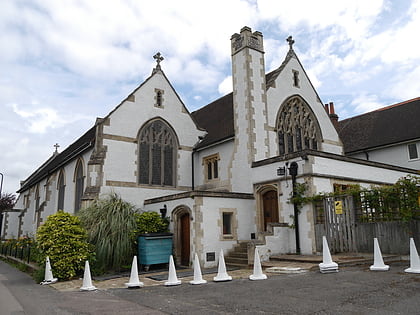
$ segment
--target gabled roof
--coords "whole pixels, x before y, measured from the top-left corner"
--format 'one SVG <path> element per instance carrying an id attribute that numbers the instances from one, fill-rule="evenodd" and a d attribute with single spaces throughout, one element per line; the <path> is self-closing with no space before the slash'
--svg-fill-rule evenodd
<path id="1" fill-rule="evenodd" d="M 196 146 L 196 150 L 229 138 L 234 137 L 233 104 L 233 93 L 229 93 L 213 102 L 191 113 L 192 117 L 196 120 L 197 124 L 208 132 L 204 139 Z M 266 89 L 272 88 L 275 81 L 290 60 L 290 59 L 295 58 L 302 68 L 307 77 L 306 73 L 299 59 L 293 49 L 289 49 L 285 59 L 278 68 L 266 74 Z M 320 99 L 314 87 L 313 88 L 319 101 Z M 313 87 L 312 82 L 308 79 L 312 87 Z"/>
<path id="2" fill-rule="evenodd" d="M 26 190 L 40 181 L 70 161 L 89 148 L 93 147 L 96 137 L 96 125 L 95 125 L 68 147 L 60 154 L 52 156 L 23 182 L 23 186 L 16 192 L 20 193 Z M 141 84 L 137 87 L 109 113 L 102 119 L 105 119 L 118 109 L 126 100 L 143 86 L 157 73 L 161 73 L 179 100 L 186 112 L 189 112 L 179 96 L 164 73 L 160 68 L 154 68 L 151 75 Z M 192 118 L 198 129 L 199 127 L 193 116 Z"/>
<path id="3" fill-rule="evenodd" d="M 24 181 L 22 187 L 16 192 L 21 193 L 45 178 L 75 158 L 76 158 L 82 153 L 93 146 L 95 142 L 96 126 L 94 126 L 90 129 L 62 152 L 58 154 L 55 154 L 52 156 L 42 165 Z"/>
<path id="4" fill-rule="evenodd" d="M 153 69 L 152 74 L 148 77 L 138 86 L 124 99 L 111 111 L 103 118 L 105 119 L 111 116 L 117 109 L 121 107 L 124 102 L 125 102 L 147 83 L 154 75 L 158 73 L 162 75 L 165 79 L 177 98 L 181 104 L 184 110 L 191 116 L 190 112 L 189 111 L 180 97 L 163 71 L 160 66 L 158 67 Z M 200 129 L 200 128 L 197 124 L 193 117 L 193 121 L 197 128 Z"/>
<path id="5" fill-rule="evenodd" d="M 420 97 L 392 105 L 364 114 L 347 119 L 338 122 L 338 133 L 344 145 L 345 153 L 349 153 L 361 151 L 383 146 L 409 141 L 420 138 Z"/>

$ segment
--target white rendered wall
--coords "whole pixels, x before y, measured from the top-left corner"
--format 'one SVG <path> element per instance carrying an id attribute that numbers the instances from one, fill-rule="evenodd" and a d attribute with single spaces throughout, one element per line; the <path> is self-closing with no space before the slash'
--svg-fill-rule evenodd
<path id="1" fill-rule="evenodd" d="M 45 201 L 45 206 L 40 214 L 41 220 L 41 224 L 46 221 L 48 216 L 57 213 L 58 199 L 57 181 L 61 168 L 49 177 L 49 181 L 47 185 L 47 178 L 45 178 L 38 183 L 39 187 L 39 207 Z M 22 220 L 21 235 L 27 235 L 34 236 L 36 233 L 36 219 L 35 215 L 36 197 L 36 186 L 33 186 L 19 194 L 15 207 L 17 209 L 21 209 L 26 210 Z M 65 177 L 64 211 L 74 214 L 75 192 L 75 170 L 77 159 L 74 159 L 64 167 Z M 8 223 L 7 235 L 18 236 L 19 226 L 19 213 L 12 213 L 14 214 L 9 216 Z M 83 162 L 83 172 L 85 179 L 84 188 L 86 188 L 87 168 L 87 162 L 92 151 L 93 150 L 89 150 L 81 155 Z M 24 200 L 27 195 L 29 201 L 27 209 L 25 207 Z"/>
<path id="2" fill-rule="evenodd" d="M 167 194 L 172 194 L 191 187 L 191 155 L 193 146 L 198 142 L 198 137 L 205 135 L 204 131 L 198 130 L 192 119 L 165 77 L 162 72 L 158 71 L 147 80 L 133 93 L 134 101 L 124 100 L 107 118 L 110 124 L 103 127 L 104 139 L 103 143 L 107 148 L 106 158 L 103 169 L 105 175 L 104 182 L 105 187 L 108 182 L 122 182 L 101 189 L 101 193 L 106 193 L 112 190 L 121 192 L 124 197 L 138 205 L 142 206 L 143 200 Z M 167 122 L 173 129 L 179 142 L 176 170 L 176 191 L 170 187 L 153 187 L 140 189 L 137 185 L 138 169 L 138 150 L 137 137 L 142 126 L 153 118 L 160 118 Z M 161 107 L 155 107 L 156 88 L 163 91 L 163 102 Z"/>
<path id="3" fill-rule="evenodd" d="M 195 188 L 198 190 L 214 190 L 231 191 L 230 180 L 228 170 L 230 161 L 232 157 L 233 147 L 233 140 L 229 140 L 231 141 L 224 142 L 218 145 L 207 148 L 199 151 L 194 154 L 195 180 Z M 203 163 L 203 159 L 214 154 L 219 154 L 220 159 L 218 162 L 218 172 L 219 178 L 215 181 L 206 181 L 205 174 L 206 176 L 206 167 Z"/>
<path id="4" fill-rule="evenodd" d="M 214 198 L 207 197 L 203 198 L 202 213 L 204 225 L 203 237 L 203 251 L 202 256 L 205 260 L 205 254 L 209 252 L 216 252 L 216 262 L 204 262 L 204 267 L 208 268 L 217 266 L 219 253 L 222 248 L 225 255 L 237 244 L 237 241 L 250 239 L 250 234 L 256 232 L 255 223 L 255 200 L 220 198 Z M 222 228 L 220 224 L 221 220 L 221 209 L 235 209 L 237 216 L 236 218 L 238 223 L 237 232 L 237 239 L 231 240 L 223 240 L 222 233 Z"/>
<path id="5" fill-rule="evenodd" d="M 411 160 L 409 158 L 407 143 L 403 144 L 399 144 L 392 146 L 369 150 L 367 152 L 369 156 L 369 160 L 399 166 L 413 169 L 420 170 L 420 158 Z M 366 160 L 366 153 L 349 154 L 348 156 Z M 417 151 L 420 157 L 420 142 L 417 142 Z"/>
<path id="6" fill-rule="evenodd" d="M 338 176 L 356 180 L 362 182 L 366 181 L 381 182 L 393 184 L 400 178 L 409 174 L 404 172 L 366 165 L 337 160 L 334 160 L 322 157 L 314 157 L 313 172 L 319 174 L 326 176 L 330 175 L 333 178 Z"/>
<path id="7" fill-rule="evenodd" d="M 168 215 L 173 219 L 172 211 L 180 207 L 186 207 L 190 209 L 192 217 L 190 233 L 191 241 L 190 240 L 191 250 L 190 254 L 191 260 L 197 252 L 202 266 L 208 268 L 217 266 L 218 262 L 218 256 L 221 249 L 227 254 L 240 240 L 249 240 L 251 233 L 256 233 L 255 222 L 255 200 L 212 197 L 197 197 L 193 198 L 186 198 L 168 201 L 145 206 L 144 210 L 157 212 L 166 204 L 168 211 Z M 237 216 L 233 219 L 237 221 L 236 238 L 229 240 L 223 239 L 223 233 L 221 224 L 222 220 L 221 213 L 224 211 L 234 211 Z M 214 251 L 216 259 L 213 263 L 206 261 L 206 254 Z M 196 249 L 196 238 L 199 233 L 202 238 Z M 175 234 L 174 227 L 174 222 L 171 222 L 170 228 Z"/>

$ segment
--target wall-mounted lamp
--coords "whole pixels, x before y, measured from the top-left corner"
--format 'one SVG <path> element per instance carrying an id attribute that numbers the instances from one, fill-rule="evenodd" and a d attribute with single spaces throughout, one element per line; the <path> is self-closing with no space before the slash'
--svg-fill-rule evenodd
<path id="1" fill-rule="evenodd" d="M 277 172 L 277 176 L 284 176 L 286 173 L 286 167 L 284 166 L 282 167 L 278 167 Z"/>
<path id="2" fill-rule="evenodd" d="M 167 211 L 167 206 L 165 205 L 164 204 L 163 208 L 160 209 L 160 211 L 162 219 L 164 219 L 166 217 Z"/>

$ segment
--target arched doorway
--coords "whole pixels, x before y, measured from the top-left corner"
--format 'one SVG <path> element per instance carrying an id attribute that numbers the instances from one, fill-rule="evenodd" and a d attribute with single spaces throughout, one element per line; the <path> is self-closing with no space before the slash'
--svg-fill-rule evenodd
<path id="1" fill-rule="evenodd" d="M 264 231 L 268 231 L 267 230 L 268 223 L 278 223 L 279 219 L 278 202 L 278 198 L 277 191 L 275 190 L 270 190 L 263 193 L 262 196 L 264 224 Z"/>
<path id="2" fill-rule="evenodd" d="M 175 260 L 178 265 L 186 266 L 190 266 L 191 252 L 191 218 L 190 209 L 185 206 L 180 206 L 175 209 L 172 214 L 174 225 L 174 248 Z"/>

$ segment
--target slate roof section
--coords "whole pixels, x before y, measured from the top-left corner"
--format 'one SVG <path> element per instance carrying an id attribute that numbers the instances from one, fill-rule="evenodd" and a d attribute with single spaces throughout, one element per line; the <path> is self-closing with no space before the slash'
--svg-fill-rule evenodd
<path id="1" fill-rule="evenodd" d="M 195 148 L 199 149 L 224 140 L 229 138 L 234 137 L 233 102 L 233 94 L 232 92 L 205 106 L 191 113 L 192 118 L 197 122 L 198 126 L 206 130 L 208 133 L 205 137 Z M 266 74 L 266 82 L 270 82 L 270 86 L 281 72 L 282 68 L 281 67 Z M 267 83 L 267 90 L 269 87 Z"/>
<path id="2" fill-rule="evenodd" d="M 345 154 L 358 152 L 378 147 L 409 141 L 420 138 L 420 97 L 389 106 L 364 114 L 340 121 L 339 120 L 338 133 L 344 145 Z"/>
<path id="3" fill-rule="evenodd" d="M 18 193 L 22 192 L 26 190 L 51 174 L 64 165 L 76 158 L 82 153 L 88 149 L 94 146 L 95 141 L 96 129 L 96 125 L 95 125 L 63 151 L 60 153 L 51 157 L 33 173 L 26 179 L 21 187 L 17 192 Z"/>
<path id="4" fill-rule="evenodd" d="M 234 136 L 233 111 L 233 93 L 229 93 L 204 107 L 191 113 L 191 115 L 195 120 L 199 126 L 207 131 L 207 134 L 201 142 L 196 147 L 196 149 L 202 148 L 207 146 Z"/>

